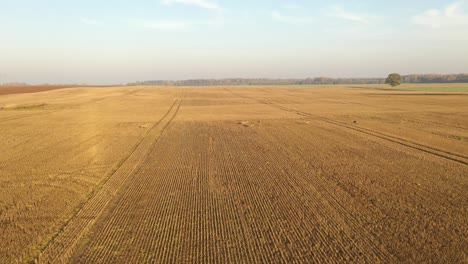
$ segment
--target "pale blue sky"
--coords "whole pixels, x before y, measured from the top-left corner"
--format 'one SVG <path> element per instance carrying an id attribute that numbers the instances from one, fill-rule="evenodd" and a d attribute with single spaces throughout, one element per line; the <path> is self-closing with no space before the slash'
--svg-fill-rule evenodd
<path id="1" fill-rule="evenodd" d="M 411 73 L 453 73 L 468 72 L 468 1 L 437 0 L 383 1 L 376 0 L 306 1 L 269 0 L 251 1 L 206 0 L 0 0 L 0 82 L 21 81 L 32 83 L 123 83 L 141 80 L 244 77 L 301 78 L 322 76 L 337 77 L 383 77 L 390 72 Z"/>

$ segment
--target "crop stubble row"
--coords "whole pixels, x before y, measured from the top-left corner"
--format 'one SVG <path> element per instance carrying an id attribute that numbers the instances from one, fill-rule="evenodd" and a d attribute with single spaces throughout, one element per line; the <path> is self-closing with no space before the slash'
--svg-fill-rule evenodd
<path id="1" fill-rule="evenodd" d="M 94 225 L 94 221 L 98 218 L 106 206 L 118 191 L 139 167 L 144 160 L 147 154 L 151 149 L 166 126 L 172 119 L 171 115 L 175 115 L 180 107 L 181 99 L 175 101 L 163 118 L 149 129 L 145 137 L 136 145 L 131 153 L 121 162 L 113 173 L 75 215 L 51 241 L 41 253 L 37 259 L 38 263 L 47 263 L 60 261 L 65 262 L 69 259 L 71 254 L 78 244 L 80 238 Z"/>
<path id="2" fill-rule="evenodd" d="M 336 200 L 339 192 L 325 179 L 304 167 L 296 166 L 293 155 L 288 155 L 283 151 L 259 151 L 263 144 L 278 144 L 278 141 L 269 141 L 257 133 L 246 133 L 242 126 L 234 127 L 231 131 L 221 126 L 175 123 L 158 145 L 149 163 L 145 165 L 120 200 L 112 213 L 77 258 L 83 262 L 100 260 L 106 262 L 142 261 L 141 251 L 145 261 L 168 262 L 221 262 L 324 261 L 329 259 L 344 260 L 390 261 L 394 258 L 374 240 L 364 228 L 364 223 L 354 220 L 358 211 L 344 199 Z"/>
<path id="3" fill-rule="evenodd" d="M 265 97 L 259 99 L 237 93 L 233 94 L 261 105 L 250 105 L 257 108 L 272 107 L 278 111 L 290 113 L 292 118 L 265 120 L 248 127 L 232 121 L 193 122 L 175 118 L 179 110 L 188 116 L 178 100 L 175 104 L 128 158 L 115 167 L 115 173 L 102 185 L 49 244 L 37 260 L 41 263 L 73 261 L 87 263 L 172 262 L 213 263 L 294 262 L 338 262 L 353 261 L 372 262 L 419 261 L 459 262 L 465 260 L 467 230 L 463 226 L 466 216 L 466 178 L 465 154 L 446 150 L 366 127 L 350 124 L 290 107 L 292 100 L 286 106 Z M 219 93 L 216 100 L 222 100 L 226 94 Z M 200 92 L 196 95 L 203 99 L 204 93 Z M 92 135 L 87 135 L 90 142 L 94 140 Z M 68 162 L 74 159 L 64 158 Z"/>
<path id="4" fill-rule="evenodd" d="M 10 263 L 30 261 L 54 235 L 60 227 L 66 222 L 83 200 L 87 199 L 88 194 L 115 170 L 114 161 L 118 162 L 121 154 L 127 152 L 127 145 L 132 145 L 139 136 L 140 130 L 137 123 L 130 124 L 93 121 L 93 117 L 100 117 L 105 109 L 90 108 L 90 101 L 81 100 L 82 111 L 69 108 L 65 111 L 50 112 L 46 118 L 31 115 L 26 118 L 9 120 L 1 123 L 0 127 L 3 134 L 0 149 L 4 150 L 0 158 L 0 225 L 2 242 L 6 242 L 0 251 L 0 262 Z M 105 97 L 112 103 L 125 97 L 124 102 L 131 101 L 136 89 L 117 96 Z M 90 116 L 85 111 L 99 111 Z M 111 103 L 108 108 L 114 107 Z"/>
<path id="5" fill-rule="evenodd" d="M 463 175 L 458 173 L 466 172 L 465 164 L 459 162 L 439 167 L 420 157 L 437 151 L 445 155 L 434 158 L 446 158 L 446 154 L 461 158 L 465 157 L 426 146 L 429 152 L 410 147 L 416 154 L 402 150 L 408 146 L 393 142 L 394 136 L 374 137 L 376 133 L 365 133 L 342 125 L 338 131 L 333 127 L 342 123 L 324 122 L 318 117 L 312 125 L 304 126 L 286 121 L 246 128 L 232 123 L 176 122 L 170 127 L 138 174 L 94 233 L 92 239 L 74 256 L 77 262 L 188 262 L 200 263 L 253 262 L 365 261 L 370 262 L 421 261 L 429 259 L 447 262 L 455 262 L 465 260 L 463 239 L 451 240 L 461 233 L 466 234 L 463 224 L 465 212 L 463 206 Z M 450 184 L 445 183 L 442 176 L 447 173 L 451 174 Z M 451 218 L 443 219 L 449 205 Z M 405 169 L 414 174 L 405 179 Z M 385 158 L 393 158 L 394 162 L 388 162 Z M 396 162 L 404 168 L 395 167 Z M 291 113 L 297 110 L 285 109 Z"/>

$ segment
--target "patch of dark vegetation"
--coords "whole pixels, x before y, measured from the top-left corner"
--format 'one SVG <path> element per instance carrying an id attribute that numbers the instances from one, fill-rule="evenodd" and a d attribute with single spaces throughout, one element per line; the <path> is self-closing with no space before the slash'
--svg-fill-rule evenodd
<path id="1" fill-rule="evenodd" d="M 29 105 L 24 105 L 6 106 L 0 107 L 0 111 L 24 111 L 37 110 L 41 110 L 46 108 L 47 104 L 27 104 Z"/>

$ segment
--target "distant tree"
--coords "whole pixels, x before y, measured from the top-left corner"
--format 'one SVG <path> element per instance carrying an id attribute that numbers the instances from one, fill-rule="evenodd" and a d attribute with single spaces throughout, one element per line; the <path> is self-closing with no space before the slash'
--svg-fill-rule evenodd
<path id="1" fill-rule="evenodd" d="M 385 83 L 392 86 L 393 87 L 397 86 L 401 84 L 401 80 L 402 78 L 400 74 L 396 73 L 391 73 L 393 74 L 389 74 L 389 75 L 385 81 Z"/>

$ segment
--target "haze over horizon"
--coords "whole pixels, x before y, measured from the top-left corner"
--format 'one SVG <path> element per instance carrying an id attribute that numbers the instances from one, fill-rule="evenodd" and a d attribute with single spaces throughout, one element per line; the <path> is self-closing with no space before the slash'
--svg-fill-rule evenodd
<path id="1" fill-rule="evenodd" d="M 468 1 L 417 0 L 413 1 L 330 1 L 326 3 L 315 1 L 264 1 L 191 0 L 85 1 L 21 0 L 14 1 L 0 0 L 0 82 L 114 84 L 148 80 L 173 80 L 207 78 L 300 78 L 324 76 L 331 77 L 383 77 L 392 71 L 403 74 L 422 73 L 459 73 L 468 72 Z"/>

